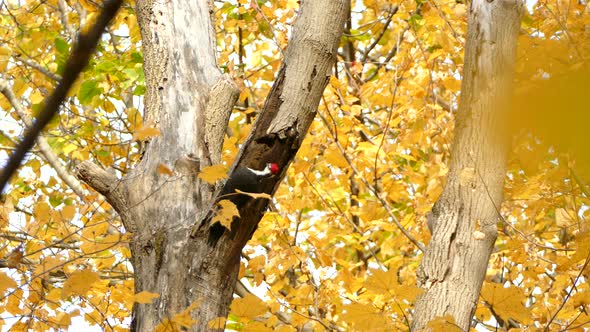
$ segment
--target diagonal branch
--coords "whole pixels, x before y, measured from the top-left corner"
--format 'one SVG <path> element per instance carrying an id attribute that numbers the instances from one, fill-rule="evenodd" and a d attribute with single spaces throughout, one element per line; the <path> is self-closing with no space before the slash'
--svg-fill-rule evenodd
<path id="1" fill-rule="evenodd" d="M 386 20 L 382 29 L 379 34 L 370 45 L 366 48 L 360 61 L 361 63 L 365 62 L 369 54 L 376 46 L 381 40 L 382 39 L 390 24 L 394 15 L 396 14 L 399 8 L 399 6 L 393 6 L 389 11 L 389 15 Z"/>
<path id="2" fill-rule="evenodd" d="M 51 95 L 45 100 L 43 109 L 36 120 L 30 128 L 26 131 L 25 136 L 12 155 L 4 169 L 0 175 L 0 192 L 2 191 L 12 175 L 16 172 L 27 152 L 31 149 L 40 133 L 58 111 L 60 105 L 82 70 L 86 67 L 93 52 L 104 30 L 108 23 L 115 15 L 122 3 L 122 0 L 112 0 L 105 3 L 103 9 L 94 26 L 86 33 L 80 35 L 77 43 L 66 64 L 62 79 Z"/>
<path id="3" fill-rule="evenodd" d="M 37 138 L 37 146 L 44 159 L 51 165 L 61 179 L 82 199 L 89 193 L 83 188 L 81 184 L 64 166 L 60 161 L 57 155 L 52 150 L 44 136 L 40 135 Z M 33 123 L 31 119 L 18 101 L 13 92 L 9 87 L 7 81 L 0 79 L 0 93 L 6 97 L 21 119 L 25 123 L 26 127 L 31 127 Z"/>
<path id="4" fill-rule="evenodd" d="M 55 81 L 60 81 L 62 77 L 52 72 L 38 63 L 34 61 L 29 59 L 25 59 L 22 55 L 16 57 L 16 59 L 20 61 L 27 66 L 28 66 L 38 71 L 47 77 Z"/>

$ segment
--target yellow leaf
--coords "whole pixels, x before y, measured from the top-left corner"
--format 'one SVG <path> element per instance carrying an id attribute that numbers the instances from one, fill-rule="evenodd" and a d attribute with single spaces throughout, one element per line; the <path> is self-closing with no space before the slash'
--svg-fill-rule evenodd
<path id="1" fill-rule="evenodd" d="M 164 332 L 175 331 L 179 331 L 180 329 L 177 324 L 176 324 L 171 320 L 167 318 L 166 318 L 159 323 L 154 330 L 154 332 Z"/>
<path id="2" fill-rule="evenodd" d="M 434 332 L 458 332 L 462 331 L 457 325 L 453 317 L 449 313 L 443 317 L 439 316 L 429 322 L 426 327 L 430 328 Z"/>
<path id="3" fill-rule="evenodd" d="M 507 320 L 511 318 L 525 325 L 532 323 L 530 309 L 525 307 L 523 303 L 527 298 L 522 291 L 522 289 L 515 287 L 504 287 L 502 284 L 490 283 L 485 282 L 481 292 L 481 296 L 503 320 Z"/>
<path id="4" fill-rule="evenodd" d="M 257 297 L 251 294 L 247 294 L 244 298 L 236 298 L 232 303 L 230 309 L 232 313 L 241 318 L 247 318 L 251 319 L 256 317 L 262 315 L 267 312 L 267 308 L 266 304 Z"/>
<path id="5" fill-rule="evenodd" d="M 190 312 L 195 309 L 200 305 L 200 301 L 195 301 L 187 308 L 181 312 L 177 314 L 174 315 L 171 321 L 175 324 L 177 324 L 181 326 L 181 327 L 188 328 L 195 324 L 197 321 L 192 318 Z"/>
<path id="6" fill-rule="evenodd" d="M 46 222 L 49 220 L 49 216 L 50 208 L 48 204 L 44 202 L 38 202 L 33 209 L 33 214 L 36 220 L 40 223 Z"/>
<path id="7" fill-rule="evenodd" d="M 273 332 L 273 329 L 272 329 L 265 325 L 265 323 L 257 321 L 250 321 L 245 324 L 245 325 L 241 331 L 244 332 Z"/>
<path id="8" fill-rule="evenodd" d="M 85 295 L 89 291 L 93 284 L 100 280 L 98 273 L 88 269 L 83 270 L 74 272 L 69 277 L 64 283 L 61 296 L 62 299 L 65 299 L 72 295 Z"/>
<path id="9" fill-rule="evenodd" d="M 237 189 L 236 190 L 237 193 L 246 195 L 251 197 L 255 199 L 259 198 L 272 199 L 272 198 L 269 194 L 263 193 L 250 193 L 241 191 Z"/>
<path id="10" fill-rule="evenodd" d="M 144 124 L 136 129 L 133 135 L 133 139 L 138 141 L 142 141 L 147 139 L 147 138 L 159 136 L 160 134 L 160 130 L 148 124 Z"/>
<path id="11" fill-rule="evenodd" d="M 566 210 L 562 208 L 558 208 L 556 209 L 555 210 L 555 217 L 557 226 L 562 227 L 567 227 L 570 225 L 575 223 L 576 221 L 568 214 L 567 210 Z"/>
<path id="12" fill-rule="evenodd" d="M 346 307 L 346 313 L 342 315 L 344 319 L 352 324 L 356 331 L 389 331 L 393 330 L 391 324 L 388 324 L 387 318 L 371 305 L 367 305 L 359 303 L 354 303 Z"/>
<path id="13" fill-rule="evenodd" d="M 221 179 L 227 178 L 227 171 L 224 165 L 218 164 L 219 165 L 214 165 L 203 168 L 197 177 L 205 181 L 210 184 L 214 184 L 217 181 Z"/>
<path id="14" fill-rule="evenodd" d="M 84 241 L 80 247 L 83 252 L 87 254 L 95 254 L 112 248 L 118 245 L 121 241 L 120 235 L 116 234 L 111 234 L 113 235 L 108 235 L 103 238 L 97 239 L 93 241 Z"/>
<path id="15" fill-rule="evenodd" d="M 135 107 L 127 109 L 127 120 L 129 124 L 131 130 L 135 130 L 137 128 L 141 127 L 142 121 L 142 116 L 141 114 Z"/>
<path id="16" fill-rule="evenodd" d="M 12 54 L 12 50 L 9 47 L 5 46 L 1 46 L 0 49 L 0 55 L 10 55 Z"/>
<path id="17" fill-rule="evenodd" d="M 59 256 L 45 256 L 42 260 L 35 268 L 35 275 L 42 275 L 53 271 L 57 271 L 64 262 Z M 36 243 L 27 245 L 27 252 L 31 252 L 39 250 L 44 247 Z M 26 257 L 30 259 L 31 255 L 30 254 Z"/>
<path id="18" fill-rule="evenodd" d="M 75 206 L 69 205 L 67 205 L 62 209 L 61 214 L 64 220 L 69 220 L 73 219 L 76 213 L 76 209 Z"/>
<path id="19" fill-rule="evenodd" d="M 17 284 L 15 281 L 3 272 L 0 272 L 0 294 L 2 294 L 3 295 L 6 290 L 10 288 L 16 288 Z"/>
<path id="20" fill-rule="evenodd" d="M 77 150 L 80 148 L 75 144 L 66 144 L 62 150 L 62 151 L 64 155 L 68 155 L 72 152 Z"/>
<path id="21" fill-rule="evenodd" d="M 7 312 L 13 315 L 17 315 L 22 314 L 23 310 L 20 305 L 21 304 L 21 300 L 23 297 L 23 293 L 22 289 L 17 289 L 14 293 L 9 296 L 8 295 L 8 300 L 4 308 L 6 312 Z M 11 330 L 15 331 L 15 327 L 13 325 L 10 330 Z M 24 331 L 27 329 L 22 329 L 20 331 Z M 20 330 L 16 329 L 16 332 Z"/>
<path id="22" fill-rule="evenodd" d="M 240 92 L 239 100 L 240 102 L 244 102 L 250 95 L 250 91 L 249 89 L 245 89 Z"/>
<path id="23" fill-rule="evenodd" d="M 218 204 L 221 208 L 217 212 L 215 216 L 212 220 L 212 223 L 218 222 L 229 230 L 231 230 L 231 224 L 234 217 L 240 217 L 239 212 L 235 204 L 228 200 L 221 200 Z"/>
<path id="24" fill-rule="evenodd" d="M 35 90 L 30 96 L 30 100 L 32 104 L 38 104 L 42 102 L 44 98 L 42 94 L 37 90 Z"/>
<path id="25" fill-rule="evenodd" d="M 143 291 L 134 295 L 134 302 L 142 304 L 145 304 L 152 303 L 154 299 L 155 299 L 161 296 L 160 295 L 156 293 L 146 292 L 148 291 Z"/>
<path id="26" fill-rule="evenodd" d="M 371 275 L 367 279 L 364 285 L 367 290 L 376 294 L 388 293 L 393 285 L 397 285 L 398 281 L 396 271 L 390 270 L 386 272 L 381 270 L 373 270 Z"/>
<path id="27" fill-rule="evenodd" d="M 162 163 L 160 163 L 157 168 L 157 173 L 161 175 L 164 175 L 173 176 L 174 174 L 173 170 L 171 169 L 166 165 Z"/>
<path id="28" fill-rule="evenodd" d="M 212 329 L 222 329 L 225 327 L 226 319 L 225 317 L 218 317 L 214 319 L 209 321 L 208 323 L 208 327 Z"/>
<path id="29" fill-rule="evenodd" d="M 299 8 L 299 1 L 297 0 L 288 0 L 286 6 L 286 10 L 295 9 Z"/>
<path id="30" fill-rule="evenodd" d="M 324 155 L 327 162 L 331 165 L 342 168 L 346 168 L 348 167 L 348 163 L 339 150 L 334 146 L 330 146 L 324 151 Z"/>
<path id="31" fill-rule="evenodd" d="M 583 305 L 587 305 L 590 304 L 590 292 L 586 291 L 582 291 L 575 294 L 571 297 L 570 302 L 571 302 L 573 307 L 579 307 Z"/>

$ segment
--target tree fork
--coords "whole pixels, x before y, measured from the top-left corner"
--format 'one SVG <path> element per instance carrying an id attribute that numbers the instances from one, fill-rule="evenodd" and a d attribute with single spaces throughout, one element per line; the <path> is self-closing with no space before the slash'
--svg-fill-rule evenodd
<path id="1" fill-rule="evenodd" d="M 130 245 L 134 270 L 136 292 L 145 291 L 161 294 L 153 303 L 133 306 L 132 331 L 152 331 L 159 324 L 190 307 L 195 323 L 189 331 L 215 330 L 207 325 L 213 319 L 227 315 L 238 276 L 240 252 L 253 233 L 269 202 L 263 199 L 252 200 L 240 210 L 240 220 L 231 232 L 225 232 L 219 240 L 212 244 L 208 241 L 208 223 L 191 238 L 192 229 L 209 210 L 216 199 L 209 185 L 196 178 L 197 171 L 220 161 L 223 134 L 235 99 L 234 94 L 225 92 L 233 86 L 218 70 L 215 55 L 215 34 L 211 18 L 212 2 L 208 0 L 163 2 L 156 0 L 137 0 L 137 14 L 142 36 L 146 82 L 145 121 L 159 127 L 161 134 L 149 140 L 143 159 L 123 180 L 117 180 L 100 168 L 83 164 L 79 176 L 106 196 L 120 214 L 133 237 Z M 324 89 L 328 82 L 337 54 L 337 48 L 350 2 L 345 0 L 303 1 L 278 75 L 252 131 L 235 160 L 232 170 L 245 166 L 258 169 L 271 160 L 280 165 L 281 173 L 267 184 L 267 192 L 274 192 L 298 149 L 313 119 Z M 174 166 L 175 176 L 158 175 L 159 164 Z M 190 171 L 191 161 L 198 169 Z M 222 102 L 213 96 L 225 96 Z M 120 192 L 111 188 L 124 188 Z M 117 182 L 124 186 L 112 186 Z"/>

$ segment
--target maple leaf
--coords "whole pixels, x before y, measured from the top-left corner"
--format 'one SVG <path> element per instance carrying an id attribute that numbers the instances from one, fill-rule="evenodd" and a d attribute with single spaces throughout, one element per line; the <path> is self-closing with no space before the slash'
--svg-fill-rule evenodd
<path id="1" fill-rule="evenodd" d="M 234 217 L 240 217 L 239 211 L 234 203 L 228 200 L 222 200 L 217 204 L 221 207 L 216 212 L 216 213 L 212 220 L 212 224 L 218 222 L 229 230 L 231 230 L 231 224 Z"/>
<path id="2" fill-rule="evenodd" d="M 449 313 L 443 317 L 439 316 L 428 322 L 427 327 L 431 329 L 434 332 L 448 332 L 446 331 L 455 332 L 462 332 L 461 328 L 459 328 L 455 322 L 454 318 Z"/>
<path id="3" fill-rule="evenodd" d="M 15 288 L 18 284 L 11 278 L 3 272 L 0 272 L 0 294 L 4 294 L 5 291 L 10 288 Z"/>
<path id="4" fill-rule="evenodd" d="M 141 304 L 145 304 L 152 303 L 155 299 L 160 297 L 160 294 L 148 292 L 147 291 L 143 291 L 134 295 L 134 302 L 140 303 Z"/>
<path id="5" fill-rule="evenodd" d="M 143 124 L 142 126 L 138 127 L 135 131 L 133 135 L 133 139 L 137 141 L 143 141 L 149 138 L 159 136 L 161 131 L 157 128 L 150 124 Z"/>
<path id="6" fill-rule="evenodd" d="M 345 307 L 347 312 L 343 314 L 343 318 L 354 326 L 355 330 L 368 331 L 387 331 L 393 329 L 388 319 L 378 310 L 371 305 L 359 303 L 354 303 Z"/>
<path id="7" fill-rule="evenodd" d="M 162 163 L 160 163 L 157 168 L 157 173 L 161 175 L 164 175 L 173 176 L 175 172 L 166 165 Z"/>
<path id="8" fill-rule="evenodd" d="M 236 298 L 232 303 L 230 309 L 233 314 L 239 317 L 251 319 L 259 316 L 264 314 L 268 310 L 266 304 L 257 297 L 251 294 L 247 294 L 244 298 Z"/>
<path id="9" fill-rule="evenodd" d="M 219 165 L 214 165 L 203 168 L 197 177 L 203 180 L 210 184 L 214 184 L 216 181 L 227 178 L 227 170 L 224 165 L 217 164 Z"/>
<path id="10" fill-rule="evenodd" d="M 505 287 L 501 284 L 485 282 L 481 292 L 481 296 L 503 320 L 507 320 L 511 318 L 523 324 L 531 324 L 531 313 L 530 309 L 526 308 L 523 303 L 525 302 L 526 297 L 521 289 L 516 287 Z"/>
<path id="11" fill-rule="evenodd" d="M 226 318 L 224 317 L 218 317 L 214 319 L 209 321 L 208 323 L 208 327 L 212 329 L 223 329 L 225 326 L 226 322 Z"/>
<path id="12" fill-rule="evenodd" d="M 22 247 L 22 244 L 18 246 L 7 256 L 6 261 L 6 266 L 10 268 L 15 268 L 20 264 L 22 259 L 24 255 L 24 251 Z"/>
<path id="13" fill-rule="evenodd" d="M 85 295 L 92 288 L 93 284 L 100 280 L 99 274 L 89 269 L 84 269 L 84 270 L 73 272 L 64 283 L 62 290 L 61 299 L 65 299 L 72 295 Z"/>

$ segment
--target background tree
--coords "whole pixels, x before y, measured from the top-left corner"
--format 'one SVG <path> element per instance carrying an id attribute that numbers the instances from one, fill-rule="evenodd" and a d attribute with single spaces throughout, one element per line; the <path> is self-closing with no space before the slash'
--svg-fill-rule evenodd
<path id="1" fill-rule="evenodd" d="M 338 51 L 338 61 L 307 134 L 279 189 L 242 256 L 235 298 L 230 308 L 227 328 L 259 330 L 392 330 L 409 328 L 414 301 L 418 293 L 416 273 L 422 256 L 420 248 L 431 241 L 425 218 L 444 188 L 455 113 L 459 101 L 468 5 L 458 2 L 376 1 L 353 1 Z M 149 307 L 161 294 L 135 293 L 129 246 L 131 239 L 120 218 L 102 198 L 71 176 L 74 165 L 90 160 L 104 169 L 112 168 L 117 178 L 129 178 L 148 142 L 165 138 L 167 131 L 156 132 L 157 122 L 150 122 L 143 69 L 144 61 L 135 4 L 127 4 L 116 18 L 60 113 L 43 135 L 51 150 L 35 147 L 4 197 L 0 208 L 2 321 L 14 330 L 43 330 L 64 328 L 83 320 L 104 330 L 127 330 L 130 323 L 130 311 L 134 302 Z M 522 128 L 513 136 L 505 182 L 501 224 L 472 323 L 480 329 L 524 327 L 573 330 L 587 324 L 587 287 L 584 282 L 587 257 L 587 168 L 580 167 L 580 156 L 566 153 L 572 141 L 586 142 L 582 114 L 584 93 L 574 87 L 587 86 L 583 73 L 586 69 L 588 9 L 582 3 L 547 1 L 530 4 L 522 22 L 516 65 L 517 116 L 509 121 L 532 125 L 531 119 L 548 119 L 532 130 Z M 99 10 L 93 2 L 32 1 L 2 5 L 0 62 L 2 80 L 0 149 L 11 151 L 26 124 L 17 108 L 33 117 L 59 77 L 77 31 L 89 27 Z M 224 166 L 231 166 L 262 108 L 281 67 L 281 58 L 300 9 L 297 1 L 216 1 L 212 8 L 218 62 L 239 88 L 239 97 L 229 121 L 220 158 Z M 177 311 L 169 311 L 160 323 L 191 325 L 190 313 L 197 314 L 200 305 L 188 303 Z M 165 160 L 156 170 L 159 181 L 176 182 L 178 165 Z M 433 322 L 448 331 L 447 317 Z M 580 133 L 575 140 L 562 140 L 570 132 Z M 566 100 L 546 92 L 568 92 Z M 179 97 L 193 98 L 182 85 Z M 568 113 L 555 119 L 540 115 Z M 209 94 L 208 88 L 196 94 Z"/>
<path id="2" fill-rule="evenodd" d="M 511 93 L 516 51 L 517 37 L 519 31 L 523 4 L 519 1 L 490 2 L 474 0 L 470 5 L 460 105 L 455 120 L 455 130 L 450 165 L 450 170 L 444 190 L 429 216 L 429 224 L 432 236 L 418 272 L 418 282 L 425 291 L 416 303 L 412 329 L 420 330 L 436 322 L 435 317 L 452 320 L 462 330 L 469 329 L 486 272 L 488 261 L 496 240 L 503 186 L 507 162 L 509 135 L 507 119 L 510 115 Z"/>

